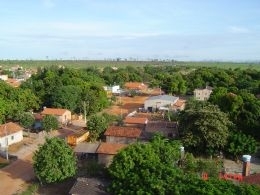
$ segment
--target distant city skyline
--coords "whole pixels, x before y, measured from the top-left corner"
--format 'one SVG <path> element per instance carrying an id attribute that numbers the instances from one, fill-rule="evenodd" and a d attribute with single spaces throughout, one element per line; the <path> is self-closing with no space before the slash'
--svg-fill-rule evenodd
<path id="1" fill-rule="evenodd" d="M 11 1 L 0 1 L 0 23 L 1 27 L 0 36 L 0 60 L 11 59 L 26 60 L 24 59 L 43 60 L 62 59 L 67 60 L 82 59 L 95 60 L 114 59 L 118 58 L 130 60 L 130 59 L 145 60 L 151 59 L 189 61 L 260 61 L 260 0 L 254 0 L 247 1 L 241 0 L 166 0 L 64 0 L 15 0 Z"/>

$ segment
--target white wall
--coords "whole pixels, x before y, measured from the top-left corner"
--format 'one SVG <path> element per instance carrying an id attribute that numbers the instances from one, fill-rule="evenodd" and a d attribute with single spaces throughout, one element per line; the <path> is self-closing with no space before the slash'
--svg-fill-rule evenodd
<path id="1" fill-rule="evenodd" d="M 7 137 L 1 137 L 0 140 L 0 147 L 6 147 L 7 145 L 7 138 L 8 140 L 8 145 L 9 145 L 19 142 L 23 140 L 23 131 L 20 131 L 15 133 L 5 136 Z"/>

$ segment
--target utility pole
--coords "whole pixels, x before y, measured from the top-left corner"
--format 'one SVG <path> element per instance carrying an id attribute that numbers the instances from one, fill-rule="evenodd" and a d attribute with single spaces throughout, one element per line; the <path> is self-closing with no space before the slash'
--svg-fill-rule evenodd
<path id="1" fill-rule="evenodd" d="M 86 103 L 87 102 L 83 101 L 83 106 L 84 112 L 84 116 L 85 124 L 87 122 L 86 119 L 86 114 L 87 116 L 86 111 Z"/>
<path id="2" fill-rule="evenodd" d="M 5 130 L 6 139 L 5 137 L 6 141 L 6 160 L 9 161 L 8 148 L 8 138 L 7 133 L 6 124 L 5 127 L 4 126 Z"/>

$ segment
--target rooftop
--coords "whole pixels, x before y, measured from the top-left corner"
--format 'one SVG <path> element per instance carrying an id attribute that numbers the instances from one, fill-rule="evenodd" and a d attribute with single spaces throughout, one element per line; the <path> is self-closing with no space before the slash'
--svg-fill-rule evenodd
<path id="1" fill-rule="evenodd" d="M 8 122 L 8 123 L 0 125 L 0 137 L 4 137 L 4 136 L 12 134 L 23 130 L 23 127 L 20 126 L 12 122 Z"/>
<path id="2" fill-rule="evenodd" d="M 140 136 L 141 134 L 141 130 L 139 128 L 133 127 L 129 127 L 115 126 L 111 126 L 105 131 L 104 135 L 107 136 L 124 137 L 132 138 L 136 138 Z"/>
<path id="3" fill-rule="evenodd" d="M 118 153 L 119 151 L 120 150 L 127 146 L 126 144 L 113 143 L 107 142 L 102 142 L 99 146 L 96 152 L 100 154 L 107 154 L 114 155 Z"/>
<path id="4" fill-rule="evenodd" d="M 124 119 L 124 123 L 133 124 L 147 124 L 148 120 L 147 118 L 132 117 L 127 117 Z"/>
<path id="5" fill-rule="evenodd" d="M 147 88 L 147 85 L 143 84 L 145 83 L 137 82 L 129 82 L 125 83 L 124 87 L 130 89 L 143 89 Z"/>
<path id="6" fill-rule="evenodd" d="M 74 148 L 74 152 L 79 153 L 96 153 L 98 146 L 99 148 L 100 143 L 99 142 L 97 143 L 82 143 L 76 144 L 78 145 Z"/>
<path id="7" fill-rule="evenodd" d="M 168 95 L 160 95 L 156 96 L 152 96 L 150 97 L 145 101 L 149 100 L 147 101 L 152 100 L 161 100 L 175 102 L 179 99 L 179 97 Z"/>
<path id="8" fill-rule="evenodd" d="M 67 109 L 55 108 L 44 108 L 44 109 L 41 113 L 41 114 L 46 115 L 54 115 L 61 116 L 67 111 L 69 111 Z"/>
<path id="9" fill-rule="evenodd" d="M 81 178 L 77 178 L 77 180 L 74 184 L 69 193 L 69 194 L 86 195 L 90 195 L 88 194 L 95 195 L 104 195 L 108 194 L 102 189 L 104 189 L 104 185 L 103 182 L 97 179 L 93 178 L 85 178 L 79 177 Z"/>

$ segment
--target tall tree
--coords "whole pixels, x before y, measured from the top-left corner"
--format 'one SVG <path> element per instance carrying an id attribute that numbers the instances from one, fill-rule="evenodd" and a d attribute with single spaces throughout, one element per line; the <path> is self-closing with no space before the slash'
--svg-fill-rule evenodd
<path id="1" fill-rule="evenodd" d="M 229 154 L 230 154 L 234 156 L 237 161 L 241 155 L 246 154 L 254 154 L 256 151 L 257 147 L 257 143 L 255 139 L 252 136 L 248 135 L 245 134 L 239 131 L 233 131 L 230 135 L 228 141 L 228 142 L 225 148 Z"/>
<path id="2" fill-rule="evenodd" d="M 92 115 L 87 122 L 87 129 L 88 129 L 90 133 L 90 137 L 91 141 L 94 141 L 98 139 L 102 134 L 108 126 L 109 123 L 105 117 L 101 115 Z"/>
<path id="3" fill-rule="evenodd" d="M 185 110 L 180 114 L 179 129 L 180 136 L 183 143 L 185 147 L 189 149 L 193 152 L 198 152 L 202 154 L 206 152 L 211 155 L 215 151 L 222 149 L 225 145 L 227 141 L 229 133 L 229 127 L 233 124 L 229 120 L 227 115 L 223 112 L 216 106 L 208 104 L 209 105 L 202 104 L 200 108 L 197 104 L 195 108 L 191 107 Z"/>
<path id="4" fill-rule="evenodd" d="M 52 115 L 48 115 L 44 116 L 42 123 L 43 123 L 43 129 L 48 132 L 49 132 L 53 130 L 57 129 L 59 124 L 58 125 L 58 121 L 56 117 Z"/>
<path id="5" fill-rule="evenodd" d="M 64 140 L 56 137 L 52 138 L 47 138 L 45 143 L 41 146 L 39 148 L 34 154 L 33 159 L 33 165 L 34 171 L 38 179 L 43 183 L 50 183 L 59 182 L 67 178 L 74 176 L 76 173 L 76 159 L 74 155 L 73 150 L 68 146 Z"/>

